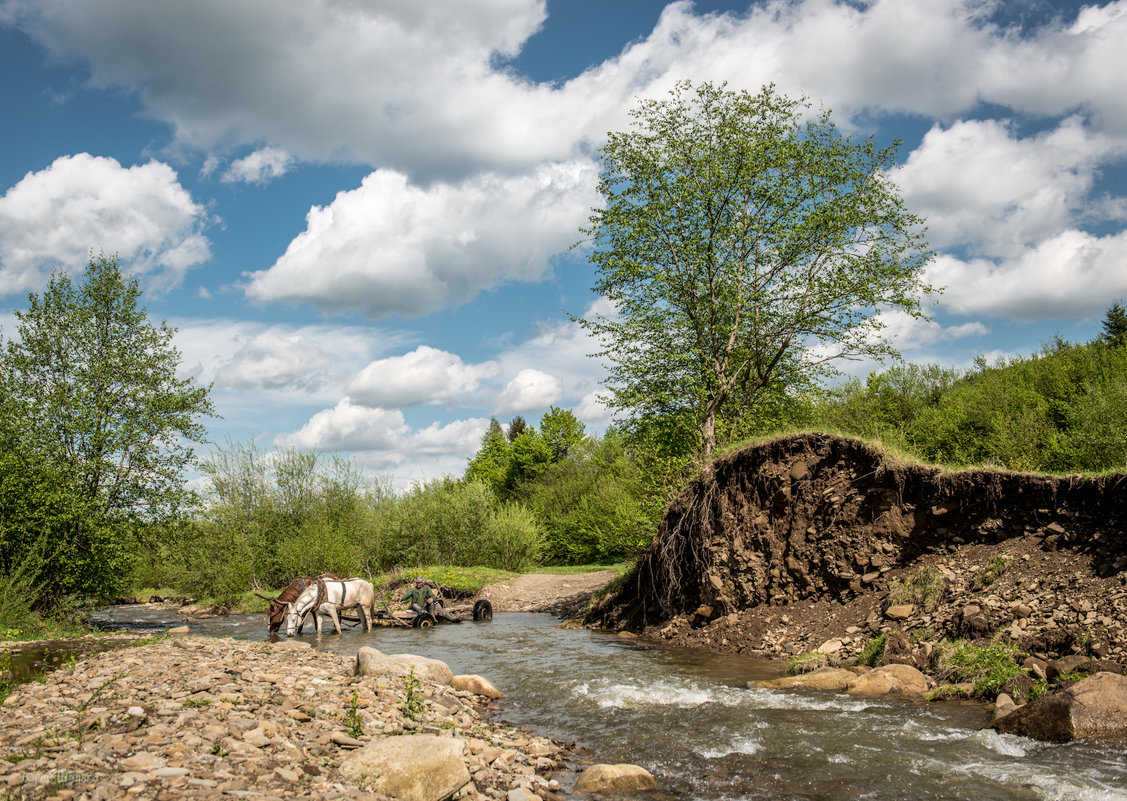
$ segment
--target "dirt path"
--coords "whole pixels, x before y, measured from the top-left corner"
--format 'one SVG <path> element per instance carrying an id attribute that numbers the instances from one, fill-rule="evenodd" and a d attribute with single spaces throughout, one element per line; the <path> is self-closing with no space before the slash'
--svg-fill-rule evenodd
<path id="1" fill-rule="evenodd" d="M 567 617 L 578 614 L 584 610 L 591 595 L 612 581 L 617 575 L 612 569 L 596 572 L 564 575 L 548 574 L 528 574 L 506 581 L 484 587 L 480 596 L 489 599 L 496 612 L 547 612 Z"/>

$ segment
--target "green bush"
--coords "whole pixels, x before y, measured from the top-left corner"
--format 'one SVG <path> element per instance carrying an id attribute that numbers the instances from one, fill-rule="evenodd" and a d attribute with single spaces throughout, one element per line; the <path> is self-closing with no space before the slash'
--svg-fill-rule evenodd
<path id="1" fill-rule="evenodd" d="M 506 504 L 492 514 L 487 524 L 483 539 L 486 544 L 485 558 L 477 562 L 487 567 L 518 572 L 528 569 L 539 561 L 544 545 L 543 536 L 535 517 L 525 507 L 514 504 Z"/>
<path id="2" fill-rule="evenodd" d="M 1018 649 L 1009 643 L 994 642 L 984 646 L 976 646 L 962 640 L 945 641 L 940 644 L 937 669 L 942 681 L 953 683 L 973 683 L 975 695 L 993 701 L 1007 681 L 1026 672 L 1017 662 Z"/>
<path id="3" fill-rule="evenodd" d="M 419 484 L 399 495 L 384 482 L 367 482 L 349 462 L 291 450 L 265 456 L 253 446 L 228 445 L 206 463 L 213 491 L 196 518 L 185 525 L 155 529 L 147 539 L 146 551 L 131 575 L 135 586 L 161 586 L 231 604 L 252 587 L 283 587 L 295 576 L 329 571 L 351 576 L 375 576 L 405 565 L 433 565 L 478 566 L 523 571 L 539 559 L 543 549 L 542 530 L 531 511 L 517 503 L 499 504 L 491 489 L 483 482 L 446 479 Z"/>
<path id="4" fill-rule="evenodd" d="M 877 636 L 866 641 L 857 658 L 858 664 L 873 667 L 877 666 L 883 656 L 887 642 L 888 635 L 885 631 Z"/>

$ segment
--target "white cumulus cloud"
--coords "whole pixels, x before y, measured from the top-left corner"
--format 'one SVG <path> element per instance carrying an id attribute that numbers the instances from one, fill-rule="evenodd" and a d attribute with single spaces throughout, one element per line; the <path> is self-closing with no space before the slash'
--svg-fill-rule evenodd
<path id="1" fill-rule="evenodd" d="M 656 96 L 685 75 L 753 89 L 773 80 L 786 92 L 820 98 L 845 120 L 870 109 L 955 117 L 986 101 L 1031 114 L 1062 115 L 1083 107 L 1107 130 L 1127 135 L 1127 93 L 1123 92 L 1127 4 L 1121 0 L 1083 9 L 1074 21 L 1050 20 L 1028 31 L 1000 27 L 992 17 L 997 4 L 975 0 L 767 0 L 750 5 L 745 13 L 703 14 L 687 1 L 668 4 L 654 30 L 602 64 L 558 85 L 534 83 L 507 69 L 506 59 L 520 52 L 550 12 L 544 0 L 443 0 L 366 4 L 343 0 L 153 3 L 140 0 L 3 0 L 0 19 L 31 34 L 59 60 L 84 62 L 96 87 L 127 87 L 138 94 L 148 113 L 173 125 L 179 142 L 204 149 L 268 143 L 305 160 L 347 160 L 395 167 L 417 175 L 455 177 L 479 170 L 518 171 L 544 161 L 569 159 L 625 123 L 624 111 L 636 96 Z"/>
<path id="2" fill-rule="evenodd" d="M 1100 163 L 1127 153 L 1127 142 L 1090 131 L 1079 117 L 1070 117 L 1049 132 L 1026 138 L 1017 137 L 1009 124 L 998 120 L 966 121 L 932 128 L 894 176 L 909 208 L 927 218 L 929 243 L 939 248 L 963 246 L 976 255 L 1014 257 L 1039 240 L 1061 233 L 1096 215 L 1105 218 L 1122 218 L 1123 210 L 1114 204 L 1093 203 L 1090 195 Z"/>
<path id="3" fill-rule="evenodd" d="M 425 346 L 421 346 L 407 354 L 374 361 L 363 369 L 349 387 L 348 392 L 353 401 L 368 406 L 405 407 L 431 403 L 459 404 L 468 401 L 468 396 L 479 388 L 482 381 L 496 375 L 500 367 L 494 362 L 466 365 L 458 355 Z"/>
<path id="4" fill-rule="evenodd" d="M 239 182 L 263 184 L 285 174 L 293 164 L 294 158 L 284 150 L 276 147 L 264 147 L 240 159 L 233 161 L 222 177 L 223 182 Z"/>
<path id="5" fill-rule="evenodd" d="M 544 409 L 556 403 L 563 396 L 563 388 L 559 378 L 537 369 L 525 368 L 518 373 L 506 385 L 496 400 L 494 410 L 498 414 L 504 414 Z"/>
<path id="6" fill-rule="evenodd" d="M 946 287 L 940 302 L 945 309 L 958 314 L 987 314 L 1002 317 L 1033 319 L 1037 318 L 1092 317 L 1101 315 L 1115 298 L 1127 297 L 1127 231 L 1103 237 L 1075 230 L 1069 230 L 1026 249 L 1013 258 L 962 260 L 949 255 L 940 255 L 928 269 L 928 281 Z"/>
<path id="7" fill-rule="evenodd" d="M 118 256 L 124 268 L 146 276 L 148 289 L 156 291 L 176 286 L 190 268 L 210 258 L 209 244 L 202 232 L 208 220 L 205 211 L 179 183 L 174 169 L 158 161 L 124 168 L 117 160 L 82 153 L 58 158 L 47 169 L 29 173 L 0 198 L 0 295 L 39 289 L 53 269 L 64 268 L 73 273 L 85 265 L 91 252 Z"/>
<path id="8" fill-rule="evenodd" d="M 400 410 L 388 410 L 356 405 L 345 397 L 333 408 L 319 411 L 298 431 L 277 436 L 274 443 L 276 447 L 292 447 L 313 450 L 365 451 L 369 450 L 386 451 L 395 449 L 410 431 Z"/>
<path id="9" fill-rule="evenodd" d="M 478 292 L 499 282 L 537 280 L 546 270 L 551 256 L 565 249 L 576 239 L 578 227 L 595 201 L 595 167 L 590 161 L 543 165 L 525 176 L 481 175 L 456 184 L 439 183 L 425 189 L 410 183 L 402 173 L 380 169 L 366 177 L 358 189 L 339 193 L 331 205 L 310 209 L 306 227 L 271 268 L 250 274 L 246 293 L 260 301 L 309 302 L 324 310 L 361 309 L 372 315 L 392 314 L 417 315 L 469 300 Z"/>
<path id="10" fill-rule="evenodd" d="M 267 331 L 258 334 L 236 350 L 231 359 L 218 370 L 216 380 L 220 386 L 240 390 L 275 389 L 287 387 L 311 387 L 319 384 L 331 355 L 320 345 L 297 333 L 283 334 L 273 331 Z"/>

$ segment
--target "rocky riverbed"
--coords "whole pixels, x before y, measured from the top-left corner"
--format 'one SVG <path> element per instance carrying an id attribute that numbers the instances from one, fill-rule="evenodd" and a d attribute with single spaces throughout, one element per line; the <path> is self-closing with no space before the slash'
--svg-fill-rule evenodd
<path id="1" fill-rule="evenodd" d="M 488 684 L 437 683 L 412 669 L 357 676 L 357 659 L 315 651 L 307 644 L 291 640 L 271 643 L 199 638 L 163 638 L 158 642 L 101 653 L 15 689 L 0 710 L 0 788 L 7 798 L 151 798 L 166 801 L 184 798 L 383 798 L 393 794 L 383 782 L 393 774 L 420 770 L 434 778 L 444 771 L 457 786 L 455 798 L 475 800 L 548 801 L 560 787 L 552 775 L 564 767 L 566 745 L 496 723 L 487 715 L 490 698 L 457 686 L 489 692 Z M 364 765 L 381 764 L 382 779 Z M 436 784 L 434 799 L 450 793 Z"/>

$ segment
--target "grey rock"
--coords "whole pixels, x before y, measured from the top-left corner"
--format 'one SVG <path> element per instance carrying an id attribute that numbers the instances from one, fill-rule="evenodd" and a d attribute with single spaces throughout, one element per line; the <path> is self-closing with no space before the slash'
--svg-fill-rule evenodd
<path id="1" fill-rule="evenodd" d="M 657 784 L 652 775 L 642 767 L 631 764 L 596 764 L 586 769 L 579 777 L 573 791 L 577 793 L 627 794 L 658 790 Z"/>
<path id="2" fill-rule="evenodd" d="M 340 763 L 339 772 L 347 778 L 373 791 L 405 801 L 441 801 L 451 796 L 471 780 L 463 759 L 464 741 L 455 738 L 429 735 L 415 735 L 389 738 L 374 741 L 350 754 Z"/>
<path id="3" fill-rule="evenodd" d="M 420 679 L 448 686 L 453 679 L 453 674 L 446 662 L 409 654 L 388 655 L 372 647 L 361 647 L 357 653 L 355 672 L 357 676 L 376 676 L 390 674 L 403 676 L 412 671 Z"/>
<path id="4" fill-rule="evenodd" d="M 1014 734 L 1050 742 L 1066 742 L 1080 738 L 1121 738 L 1127 734 L 1127 677 L 1105 672 L 1101 672 L 1058 693 L 1038 699 L 995 721 L 992 725 L 997 732 Z"/>

